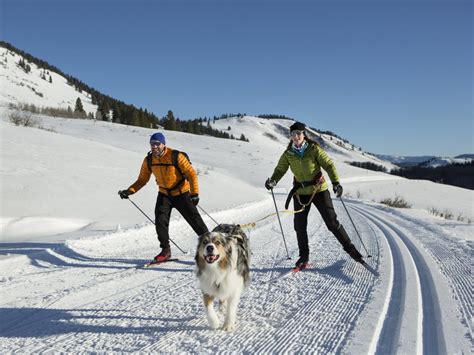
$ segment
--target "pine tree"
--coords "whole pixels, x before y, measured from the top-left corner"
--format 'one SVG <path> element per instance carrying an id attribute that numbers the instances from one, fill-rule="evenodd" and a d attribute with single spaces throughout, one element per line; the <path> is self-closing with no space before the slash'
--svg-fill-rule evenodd
<path id="1" fill-rule="evenodd" d="M 116 123 L 121 123 L 121 117 L 120 119 L 121 114 L 119 106 L 117 103 L 118 102 L 114 102 L 112 109 L 112 121 Z"/>
<path id="2" fill-rule="evenodd" d="M 77 113 L 81 113 L 79 114 L 85 113 L 82 103 L 82 102 L 79 97 L 78 97 L 76 101 L 74 112 Z"/>
<path id="3" fill-rule="evenodd" d="M 239 139 L 242 141 L 249 142 L 249 140 L 245 137 L 246 136 L 242 133 Z"/>
<path id="4" fill-rule="evenodd" d="M 177 130 L 177 127 L 176 120 L 172 111 L 170 110 L 169 110 L 166 117 L 165 116 L 165 121 L 164 125 L 165 129 L 172 130 Z"/>
<path id="5" fill-rule="evenodd" d="M 99 108 L 98 108 L 101 113 L 101 116 L 103 121 L 107 121 L 109 119 L 110 111 L 110 107 L 108 102 L 104 100 L 104 101 L 98 104 Z"/>

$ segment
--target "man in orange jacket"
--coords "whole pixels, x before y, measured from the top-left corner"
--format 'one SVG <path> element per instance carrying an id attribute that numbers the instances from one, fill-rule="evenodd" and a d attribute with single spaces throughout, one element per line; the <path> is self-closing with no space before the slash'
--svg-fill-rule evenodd
<path id="1" fill-rule="evenodd" d="M 137 180 L 127 189 L 119 191 L 119 194 L 122 199 L 128 199 L 128 196 L 137 192 L 148 183 L 152 173 L 155 176 L 156 182 L 159 187 L 159 191 L 155 208 L 155 221 L 156 231 L 160 242 L 161 252 L 153 258 L 158 262 L 163 262 L 167 260 L 171 257 L 171 251 L 169 241 L 169 222 L 172 209 L 176 208 L 198 235 L 208 232 L 208 228 L 203 221 L 196 207 L 199 201 L 199 192 L 197 174 L 186 156 L 182 153 L 177 153 L 177 162 L 173 162 L 173 149 L 167 147 L 164 135 L 159 132 L 152 135 L 150 139 L 151 152 L 151 156 L 147 156 L 143 161 L 139 175 Z"/>

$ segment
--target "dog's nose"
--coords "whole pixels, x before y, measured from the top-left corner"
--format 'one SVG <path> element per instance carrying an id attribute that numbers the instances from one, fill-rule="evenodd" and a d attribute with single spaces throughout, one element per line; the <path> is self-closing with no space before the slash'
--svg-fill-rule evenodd
<path id="1" fill-rule="evenodd" d="M 207 252 L 209 253 L 213 253 L 214 249 L 214 246 L 212 245 L 208 245 L 206 248 Z"/>

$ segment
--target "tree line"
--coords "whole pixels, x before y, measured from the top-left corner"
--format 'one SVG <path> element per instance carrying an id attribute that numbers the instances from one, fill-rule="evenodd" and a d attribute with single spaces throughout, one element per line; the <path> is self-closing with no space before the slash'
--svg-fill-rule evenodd
<path id="1" fill-rule="evenodd" d="M 350 165 L 369 170 L 387 173 L 388 172 L 386 168 L 383 166 L 370 162 L 350 162 Z"/>
<path id="2" fill-rule="evenodd" d="M 425 167 L 421 166 L 405 167 L 397 169 L 393 169 L 389 172 L 383 166 L 370 162 L 350 162 L 350 165 L 370 170 L 388 173 L 410 179 L 423 180 L 427 180 L 435 182 L 469 189 L 474 189 L 474 179 L 472 178 L 474 175 L 474 160 L 466 163 L 458 163 L 437 167 Z"/>
<path id="3" fill-rule="evenodd" d="M 470 189 L 474 189 L 474 161 L 471 162 L 450 164 L 445 166 L 433 167 L 425 167 L 417 166 L 405 168 L 395 169 L 391 171 L 391 174 L 404 177 L 410 179 L 415 179 L 428 180 L 439 183 L 465 188 Z"/>

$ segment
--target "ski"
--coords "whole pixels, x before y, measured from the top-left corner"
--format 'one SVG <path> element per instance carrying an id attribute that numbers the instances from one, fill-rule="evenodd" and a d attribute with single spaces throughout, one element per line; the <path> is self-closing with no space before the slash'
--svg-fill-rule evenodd
<path id="1" fill-rule="evenodd" d="M 272 283 L 288 277 L 306 269 L 310 269 L 314 267 L 314 264 L 309 264 L 304 268 L 300 268 L 294 267 L 289 270 L 284 272 L 269 280 L 264 283 Z"/>
<path id="2" fill-rule="evenodd" d="M 293 274 L 293 271 L 291 270 L 284 272 L 269 280 L 264 283 L 273 283 L 285 278 Z"/>
<path id="3" fill-rule="evenodd" d="M 171 258 L 167 260 L 159 262 L 154 260 L 150 262 L 148 262 L 141 266 L 142 267 L 146 268 L 160 265 L 168 262 L 177 261 L 180 259 L 176 258 Z"/>
<path id="4" fill-rule="evenodd" d="M 296 273 L 302 271 L 306 269 L 310 269 L 314 267 L 314 264 L 310 263 L 308 265 L 307 263 L 305 267 L 296 267 L 296 266 L 291 269 L 292 274 L 293 273 Z"/>

